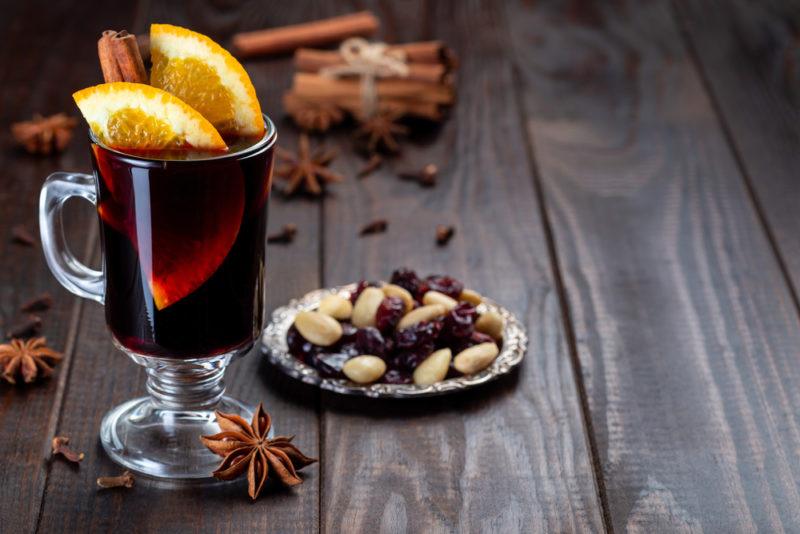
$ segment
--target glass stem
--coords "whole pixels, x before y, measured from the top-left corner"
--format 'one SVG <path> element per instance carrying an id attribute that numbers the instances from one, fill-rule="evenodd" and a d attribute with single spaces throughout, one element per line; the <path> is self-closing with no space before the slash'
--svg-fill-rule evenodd
<path id="1" fill-rule="evenodd" d="M 133 359 L 145 367 L 148 376 L 146 386 L 154 404 L 160 409 L 172 411 L 200 411 L 213 410 L 222 398 L 225 391 L 223 379 L 225 368 L 231 360 L 231 355 L 223 355 L 216 358 L 197 360 L 180 360 L 139 356 Z"/>

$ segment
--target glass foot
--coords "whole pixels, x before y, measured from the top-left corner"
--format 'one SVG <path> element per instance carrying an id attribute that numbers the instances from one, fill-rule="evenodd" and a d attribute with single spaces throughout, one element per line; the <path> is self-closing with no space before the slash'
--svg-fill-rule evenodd
<path id="1" fill-rule="evenodd" d="M 225 368 L 234 356 L 247 350 L 207 358 L 187 359 L 168 359 L 140 355 L 125 351 L 134 361 L 146 368 L 148 396 L 127 401 L 108 412 L 101 423 L 100 438 L 105 451 L 115 462 L 132 471 L 152 477 L 168 479 L 208 479 L 222 460 L 203 445 L 199 436 L 216 434 L 221 431 L 216 422 L 215 411 L 237 414 L 250 423 L 255 408 L 224 395 L 223 377 Z"/>
<path id="2" fill-rule="evenodd" d="M 149 396 L 128 401 L 116 407 L 106 414 L 101 425 L 100 436 L 103 447 L 112 460 L 130 470 L 153 477 L 176 479 L 195 479 L 208 478 L 221 462 L 222 458 L 213 453 L 202 444 L 199 436 L 217 434 L 220 430 L 213 410 L 177 411 L 160 408 Z M 225 395 L 216 407 L 219 411 L 238 414 L 249 422 L 255 409 Z"/>

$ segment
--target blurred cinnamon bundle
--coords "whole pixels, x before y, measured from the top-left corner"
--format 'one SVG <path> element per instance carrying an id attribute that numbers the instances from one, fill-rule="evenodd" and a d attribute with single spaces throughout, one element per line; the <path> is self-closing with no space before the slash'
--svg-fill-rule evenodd
<path id="1" fill-rule="evenodd" d="M 372 112 L 389 112 L 396 116 L 413 116 L 435 121 L 442 120 L 444 110 L 453 105 L 455 98 L 454 78 L 457 62 L 451 49 L 438 40 L 385 46 L 385 53 L 405 65 L 402 74 L 383 75 L 374 79 L 375 108 Z M 368 103 L 363 94 L 364 87 L 361 77 L 355 72 L 350 74 L 333 76 L 328 74 L 338 69 L 347 72 L 348 62 L 341 50 L 322 50 L 307 48 L 300 48 L 295 51 L 294 60 L 296 70 L 291 88 L 283 96 L 284 108 L 300 127 L 307 130 L 323 130 L 344 119 L 344 111 L 362 121 L 371 111 L 364 108 Z"/>

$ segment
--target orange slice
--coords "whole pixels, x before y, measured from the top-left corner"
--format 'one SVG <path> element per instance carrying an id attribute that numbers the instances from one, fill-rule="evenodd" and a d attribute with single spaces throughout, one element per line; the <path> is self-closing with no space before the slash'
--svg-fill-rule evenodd
<path id="1" fill-rule="evenodd" d="M 116 82 L 98 85 L 81 90 L 73 94 L 73 98 L 96 137 L 102 142 L 112 147 L 126 149 L 153 149 L 192 148 L 215 150 L 227 149 L 225 142 L 211 123 L 195 110 L 168 92 L 143 84 Z"/>
<path id="2" fill-rule="evenodd" d="M 223 135 L 260 136 L 264 131 L 264 123 L 254 87 L 242 65 L 227 51 L 208 37 L 181 27 L 164 24 L 152 24 L 150 31 L 151 57 L 152 61 L 151 84 L 175 95 L 197 110 L 213 124 Z"/>

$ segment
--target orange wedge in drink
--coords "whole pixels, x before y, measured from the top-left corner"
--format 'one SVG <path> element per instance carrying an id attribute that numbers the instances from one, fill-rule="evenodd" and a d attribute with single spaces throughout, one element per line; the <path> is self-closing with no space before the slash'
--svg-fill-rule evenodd
<path id="1" fill-rule="evenodd" d="M 165 24 L 152 24 L 150 31 L 150 40 L 152 67 L 150 80 L 152 85 L 170 92 L 195 109 L 210 121 L 223 136 L 262 136 L 265 128 L 255 90 L 248 75 L 240 63 L 226 50 L 206 36 L 181 27 Z"/>
<path id="2" fill-rule="evenodd" d="M 212 124 L 194 109 L 168 92 L 143 84 L 123 82 L 113 82 L 86 88 L 73 94 L 73 98 L 94 134 L 102 143 L 115 148 L 149 150 L 191 148 L 213 150 L 226 150 L 226 144 Z"/>

